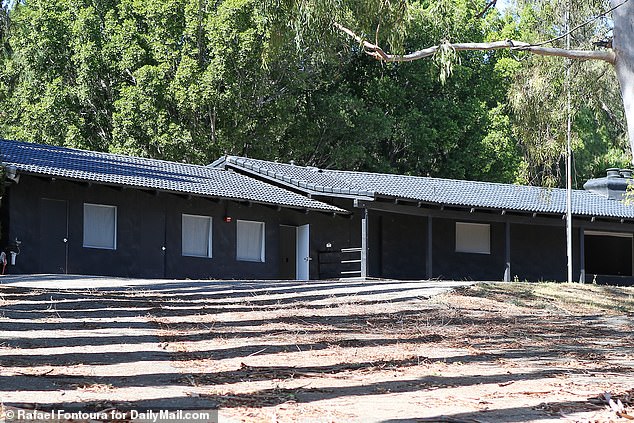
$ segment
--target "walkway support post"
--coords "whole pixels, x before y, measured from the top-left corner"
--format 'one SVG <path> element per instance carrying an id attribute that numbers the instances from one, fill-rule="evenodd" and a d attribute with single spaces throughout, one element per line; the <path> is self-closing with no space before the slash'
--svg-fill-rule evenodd
<path id="1" fill-rule="evenodd" d="M 585 233 L 584 227 L 579 227 L 579 255 L 580 275 L 579 282 L 584 283 L 586 282 L 585 278 L 586 274 L 585 269 L 585 238 L 584 231 Z"/>
<path id="2" fill-rule="evenodd" d="M 511 282 L 511 249 L 510 242 L 511 244 L 510 229 L 510 222 L 506 221 L 505 224 L 505 265 L 504 278 L 504 282 Z"/>
<path id="3" fill-rule="evenodd" d="M 368 251 L 369 247 L 368 238 L 368 212 L 367 208 L 363 208 L 361 212 L 361 278 L 366 279 L 368 276 Z"/>
<path id="4" fill-rule="evenodd" d="M 433 219 L 430 215 L 427 218 L 427 234 L 426 269 L 426 279 L 433 279 Z"/>

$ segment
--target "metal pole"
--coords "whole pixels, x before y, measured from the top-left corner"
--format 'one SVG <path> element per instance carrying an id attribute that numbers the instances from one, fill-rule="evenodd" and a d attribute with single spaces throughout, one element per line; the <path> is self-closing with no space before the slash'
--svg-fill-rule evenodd
<path id="1" fill-rule="evenodd" d="M 361 221 L 361 278 L 367 278 L 368 276 L 368 226 L 368 209 L 364 208 L 361 213 L 362 218 Z"/>
<path id="2" fill-rule="evenodd" d="M 572 284 L 573 276 L 573 260 L 572 256 L 573 252 L 572 233 L 572 171 L 571 126 L 572 122 L 571 113 L 571 84 L 570 77 L 571 59 L 566 59 L 566 79 L 567 101 L 567 139 L 566 162 L 566 186 L 567 190 L 566 203 L 566 228 L 567 250 L 567 282 Z M 566 30 L 568 33 L 566 37 L 566 46 L 569 51 L 571 42 L 569 30 L 570 24 L 570 2 L 568 2 L 566 13 Z"/>
<path id="3" fill-rule="evenodd" d="M 433 279 L 433 219 L 430 215 L 427 218 L 427 244 L 426 267 L 426 275 L 427 279 Z"/>
<path id="4" fill-rule="evenodd" d="M 510 222 L 506 221 L 505 224 L 505 261 L 504 282 L 511 282 L 511 248 L 510 241 L 511 243 L 510 232 Z"/>
<path id="5" fill-rule="evenodd" d="M 585 234 L 584 227 L 579 227 L 579 252 L 580 274 L 580 278 L 579 283 L 585 283 Z"/>

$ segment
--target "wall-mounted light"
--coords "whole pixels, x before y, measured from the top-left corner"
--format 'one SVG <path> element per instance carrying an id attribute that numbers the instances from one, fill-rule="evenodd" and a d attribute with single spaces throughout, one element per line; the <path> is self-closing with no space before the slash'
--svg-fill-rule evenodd
<path id="1" fill-rule="evenodd" d="M 5 175 L 7 179 L 15 182 L 18 183 L 21 176 L 17 174 L 18 170 L 16 166 L 11 164 L 7 164 L 3 163 L 2 166 L 4 167 Z"/>
<path id="2" fill-rule="evenodd" d="M 230 216 L 224 216 L 223 219 L 223 221 L 227 223 L 231 223 L 232 221 L 232 217 Z"/>

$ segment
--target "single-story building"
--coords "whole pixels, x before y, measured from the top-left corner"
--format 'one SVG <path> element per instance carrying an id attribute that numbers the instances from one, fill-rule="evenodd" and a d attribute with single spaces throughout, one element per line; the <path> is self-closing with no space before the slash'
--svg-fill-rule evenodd
<path id="1" fill-rule="evenodd" d="M 358 243 L 358 223 L 348 211 L 233 171 L 209 167 L 14 141 L 0 140 L 0 157 L 5 170 L 5 192 L 2 199 L 2 246 L 18 253 L 14 264 L 6 266 L 9 273 L 60 273 L 162 278 L 192 278 L 305 279 L 317 277 L 317 264 L 307 259 L 325 242 L 343 244 Z"/>
<path id="2" fill-rule="evenodd" d="M 462 279 L 485 280 L 567 280 L 566 229 L 566 190 L 516 185 L 400 175 L 331 170 L 262 161 L 241 157 L 227 156 L 216 161 L 212 166 L 233 170 L 257 179 L 289 189 L 353 212 L 361 220 L 362 276 L 403 279 Z M 584 190 L 572 190 L 574 279 L 579 280 L 631 284 L 634 280 L 633 240 L 634 228 L 634 206 L 625 201 L 626 191 L 632 180 L 632 172 L 628 170 L 609 169 L 606 177 L 588 181 Z"/>
<path id="3" fill-rule="evenodd" d="M 320 169 L 232 156 L 221 157 L 209 167 L 14 141 L 0 140 L 0 157 L 6 174 L 1 216 L 3 249 L 14 254 L 15 264 L 7 266 L 7 273 L 61 273 L 170 278 L 306 279 L 350 277 L 394 278 L 399 279 L 566 280 L 566 190 L 459 180 Z M 574 234 L 574 277 L 578 280 L 631 284 L 634 280 L 634 208 L 623 201 L 632 173 L 610 169 L 608 176 L 587 182 L 585 190 L 573 190 L 572 203 Z"/>

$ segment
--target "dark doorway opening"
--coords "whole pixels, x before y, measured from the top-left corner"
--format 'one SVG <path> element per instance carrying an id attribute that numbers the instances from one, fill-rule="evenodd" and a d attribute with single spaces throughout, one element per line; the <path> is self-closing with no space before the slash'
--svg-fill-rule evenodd
<path id="1" fill-rule="evenodd" d="M 68 269 L 68 206 L 67 201 L 63 200 L 49 199 L 42 198 L 40 204 L 41 209 L 40 220 L 40 240 L 42 247 L 40 250 L 40 272 L 45 273 L 66 274 Z"/>
<path id="2" fill-rule="evenodd" d="M 632 276 L 632 245 L 633 239 L 631 235 L 627 234 L 615 234 L 595 232 L 585 232 L 585 265 L 587 274 L 619 276 Z"/>
<path id="3" fill-rule="evenodd" d="M 280 260 L 279 265 L 280 279 L 287 280 L 294 280 L 296 277 L 296 268 L 297 256 L 296 252 L 297 248 L 296 244 L 297 230 L 295 226 L 280 225 L 279 231 L 280 235 L 280 246 L 279 244 Z"/>

